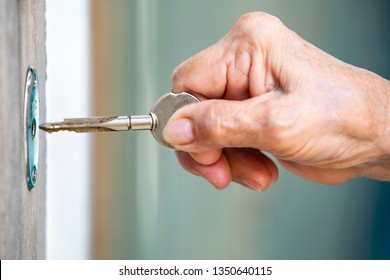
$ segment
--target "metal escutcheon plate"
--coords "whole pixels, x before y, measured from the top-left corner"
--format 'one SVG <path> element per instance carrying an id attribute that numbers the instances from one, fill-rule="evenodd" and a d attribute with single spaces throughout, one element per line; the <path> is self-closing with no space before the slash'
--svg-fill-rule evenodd
<path id="1" fill-rule="evenodd" d="M 24 142 L 26 173 L 26 178 L 27 186 L 29 190 L 33 189 L 36 185 L 38 173 L 39 140 L 39 132 L 38 128 L 39 124 L 39 90 L 38 75 L 36 69 L 30 66 L 28 69 L 26 76 L 25 88 L 24 97 Z"/>
<path id="2" fill-rule="evenodd" d="M 176 111 L 185 106 L 194 103 L 200 102 L 196 97 L 186 92 L 181 93 L 177 94 L 172 93 L 168 93 L 163 96 L 156 102 L 152 108 L 150 113 L 155 115 L 157 118 L 157 124 L 155 128 L 151 132 L 155 139 L 162 145 L 168 148 L 173 149 L 173 148 L 169 143 L 164 140 L 162 133 L 166 125 L 170 118 Z"/>

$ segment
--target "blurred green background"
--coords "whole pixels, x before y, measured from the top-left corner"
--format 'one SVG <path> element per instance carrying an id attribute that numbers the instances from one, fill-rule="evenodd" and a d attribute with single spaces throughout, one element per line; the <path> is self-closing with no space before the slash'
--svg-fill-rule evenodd
<path id="1" fill-rule="evenodd" d="M 225 191 L 218 191 L 205 181 L 185 172 L 177 163 L 174 153 L 160 146 L 148 132 L 98 135 L 94 139 L 94 229 L 93 258 L 134 259 L 365 259 L 390 258 L 390 190 L 388 184 L 365 179 L 356 180 L 341 186 L 324 186 L 303 180 L 280 168 L 280 180 L 265 193 L 256 193 L 232 183 Z M 388 79 L 390 75 L 389 53 L 390 39 L 390 1 L 356 0 L 293 0 L 287 1 L 243 0 L 121 0 L 109 1 L 91 1 L 92 9 L 94 76 L 94 114 L 146 114 L 156 99 L 170 90 L 170 75 L 174 68 L 185 59 L 219 40 L 232 26 L 242 14 L 252 11 L 265 11 L 278 17 L 291 29 L 320 48 L 344 61 L 373 71 Z"/>

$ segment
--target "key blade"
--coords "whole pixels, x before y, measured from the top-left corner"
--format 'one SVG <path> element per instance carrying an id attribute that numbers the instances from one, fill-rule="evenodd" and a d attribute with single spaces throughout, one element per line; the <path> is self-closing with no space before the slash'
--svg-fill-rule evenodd
<path id="1" fill-rule="evenodd" d="M 130 129 L 130 118 L 126 116 L 116 116 L 114 117 L 102 117 L 80 118 L 64 119 L 64 122 L 59 122 L 45 123 L 38 126 L 44 131 L 50 133 L 62 131 L 69 131 L 79 133 L 99 132 L 120 131 L 125 131 Z"/>

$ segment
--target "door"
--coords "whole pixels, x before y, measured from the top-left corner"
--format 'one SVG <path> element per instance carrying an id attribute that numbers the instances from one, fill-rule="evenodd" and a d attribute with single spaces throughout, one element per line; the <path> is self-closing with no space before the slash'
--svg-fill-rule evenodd
<path id="1" fill-rule="evenodd" d="M 40 112 L 41 121 L 45 119 L 45 91 L 46 69 L 45 34 L 45 0 L 26 1 L 0 0 L 0 98 L 1 102 L 0 109 L 0 165 L 2 169 L 0 173 L 0 259 L 40 259 L 45 258 L 45 235 L 46 229 L 45 225 L 46 201 L 46 160 L 45 137 L 40 137 L 39 167 L 36 186 L 30 192 L 27 187 L 24 154 L 24 127 L 23 108 L 25 79 L 27 70 L 30 65 L 37 69 L 40 81 L 39 86 L 41 107 Z"/>

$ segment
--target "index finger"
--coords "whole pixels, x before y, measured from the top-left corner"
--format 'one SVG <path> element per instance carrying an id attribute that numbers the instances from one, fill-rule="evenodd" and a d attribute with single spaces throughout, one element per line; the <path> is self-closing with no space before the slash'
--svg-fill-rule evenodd
<path id="1" fill-rule="evenodd" d="M 224 95 L 227 83 L 226 77 L 227 67 L 223 59 L 222 50 L 218 51 L 218 43 L 196 54 L 179 65 L 174 71 L 172 75 L 172 92 L 176 93 L 183 92 L 183 91 L 201 95 L 207 98 L 215 99 L 220 98 Z"/>

